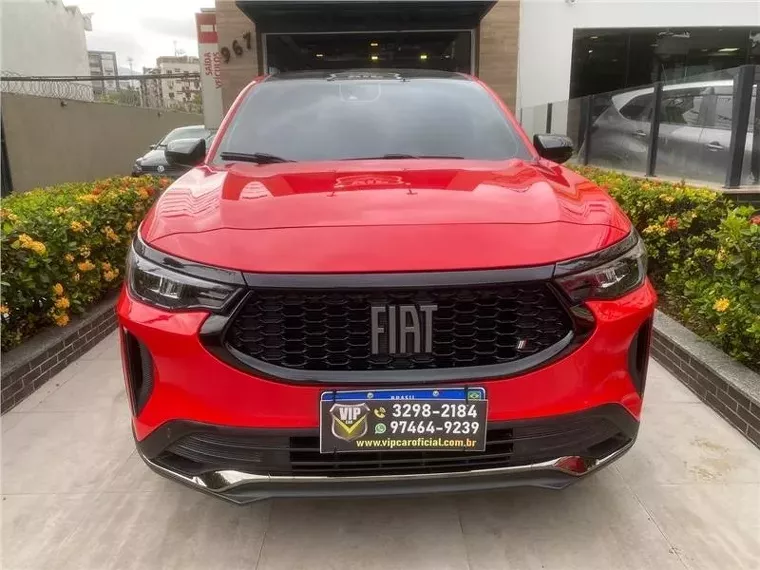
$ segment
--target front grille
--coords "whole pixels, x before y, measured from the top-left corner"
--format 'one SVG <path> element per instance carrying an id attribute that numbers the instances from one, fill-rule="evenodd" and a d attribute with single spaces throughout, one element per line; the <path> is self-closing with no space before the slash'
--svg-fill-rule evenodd
<path id="1" fill-rule="evenodd" d="M 547 283 L 512 283 L 486 286 L 385 290 L 255 290 L 250 293 L 242 308 L 234 317 L 226 337 L 228 346 L 261 362 L 290 369 L 313 371 L 359 371 L 460 368 L 512 363 L 547 349 L 563 340 L 572 331 L 572 321 Z M 432 320 L 432 350 L 418 353 L 372 354 L 371 311 L 372 306 L 405 305 L 438 305 Z"/>
<path id="2" fill-rule="evenodd" d="M 156 174 L 162 176 L 177 175 L 183 171 L 172 166 L 164 166 L 162 171 L 158 171 L 158 165 L 145 165 L 140 167 L 140 174 Z"/>
<path id="3" fill-rule="evenodd" d="M 319 437 L 315 434 L 288 436 L 271 436 L 200 432 L 189 434 L 172 443 L 157 460 L 170 468 L 190 474 L 198 474 L 214 470 L 233 469 L 252 473 L 289 476 L 356 476 L 443 473 L 513 466 L 544 461 L 567 455 L 577 455 L 590 458 L 601 458 L 626 444 L 630 439 L 608 418 L 591 416 L 565 419 L 561 421 L 540 422 L 511 426 L 494 424 L 488 429 L 486 448 L 484 452 L 444 451 L 427 452 L 409 451 L 388 451 L 323 454 L 319 453 Z"/>

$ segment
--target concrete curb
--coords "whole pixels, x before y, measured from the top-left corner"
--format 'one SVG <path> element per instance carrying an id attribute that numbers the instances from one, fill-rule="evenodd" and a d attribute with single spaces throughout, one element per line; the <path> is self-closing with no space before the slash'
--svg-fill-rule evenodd
<path id="1" fill-rule="evenodd" d="M 69 364 L 76 360 L 115 329 L 117 323 L 114 307 L 118 293 L 112 293 L 82 317 L 72 319 L 71 323 L 63 328 L 49 328 L 2 356 L 3 374 L 0 396 L 0 413 L 5 413 L 17 405 Z"/>
<path id="2" fill-rule="evenodd" d="M 652 356 L 699 397 L 703 401 L 758 447 L 760 448 L 760 375 L 750 370 L 663 313 L 656 310 L 652 343 Z"/>

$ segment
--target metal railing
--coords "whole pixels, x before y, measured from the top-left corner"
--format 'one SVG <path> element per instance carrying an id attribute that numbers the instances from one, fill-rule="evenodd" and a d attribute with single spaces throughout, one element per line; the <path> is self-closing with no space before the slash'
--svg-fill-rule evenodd
<path id="1" fill-rule="evenodd" d="M 200 73 L 183 73 L 109 76 L 27 76 L 3 70 L 0 74 L 0 92 L 81 101 L 107 103 L 122 105 L 175 110 L 198 113 L 202 112 L 202 102 L 200 80 Z"/>
<path id="2" fill-rule="evenodd" d="M 575 159 L 579 163 L 613 168 L 618 170 L 650 176 L 665 176 L 723 185 L 726 189 L 760 184 L 760 66 L 746 65 L 741 67 L 667 82 L 660 82 L 614 92 L 597 94 L 576 99 L 520 109 L 517 117 L 530 136 L 544 131 L 567 135 L 574 139 L 577 151 Z"/>

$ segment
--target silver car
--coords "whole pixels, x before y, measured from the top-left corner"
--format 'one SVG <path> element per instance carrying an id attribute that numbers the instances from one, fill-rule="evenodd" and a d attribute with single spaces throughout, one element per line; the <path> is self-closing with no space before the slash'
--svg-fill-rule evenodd
<path id="1" fill-rule="evenodd" d="M 730 158 L 729 153 L 733 105 L 733 80 L 711 81 L 666 85 L 663 90 L 656 170 L 657 175 L 673 176 L 706 181 L 724 182 Z M 590 164 L 607 166 L 622 170 L 642 172 L 646 169 L 648 144 L 655 89 L 651 87 L 616 93 L 609 98 L 609 105 L 593 123 L 589 159 Z M 750 160 L 757 86 L 753 94 L 745 152 L 742 181 L 750 183 Z"/>

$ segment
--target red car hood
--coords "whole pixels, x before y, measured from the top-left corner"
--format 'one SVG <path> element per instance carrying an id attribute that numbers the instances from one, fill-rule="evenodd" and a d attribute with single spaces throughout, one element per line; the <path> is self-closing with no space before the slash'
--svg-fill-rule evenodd
<path id="1" fill-rule="evenodd" d="M 323 163 L 237 164 L 226 169 L 196 168 L 181 178 L 164 193 L 142 225 L 142 237 L 149 245 L 172 254 L 206 264 L 256 272 L 353 272 L 446 270 L 509 267 L 545 264 L 586 254 L 621 240 L 630 230 L 630 223 L 607 193 L 578 175 L 553 163 L 416 160 Z"/>

